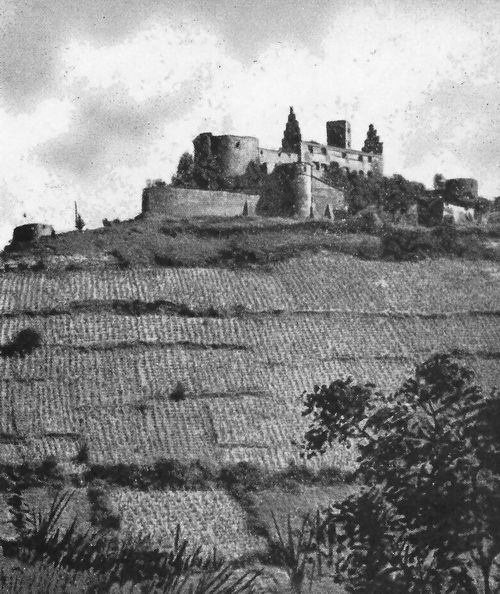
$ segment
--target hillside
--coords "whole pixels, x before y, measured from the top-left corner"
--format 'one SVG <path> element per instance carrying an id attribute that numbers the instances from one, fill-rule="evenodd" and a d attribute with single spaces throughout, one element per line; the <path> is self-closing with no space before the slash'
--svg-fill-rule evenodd
<path id="1" fill-rule="evenodd" d="M 43 346 L 24 358 L 0 357 L 0 463 L 5 467 L 42 461 L 51 454 L 63 463 L 62 471 L 80 474 L 85 489 L 84 470 L 105 466 L 117 478 L 108 499 L 121 518 L 122 534 L 148 534 L 158 546 L 171 546 L 177 521 L 191 540 L 218 546 L 229 559 L 265 550 L 265 540 L 251 529 L 248 507 L 217 483 L 204 488 L 198 477 L 192 485 L 158 486 L 147 492 L 115 470 L 118 465 L 136 465 L 150 471 L 159 460 L 174 459 L 184 464 L 201 459 L 213 472 L 239 461 L 251 462 L 270 474 L 286 470 L 291 462 L 303 464 L 293 440 L 300 440 L 305 428 L 300 406 L 300 394 L 314 385 L 350 375 L 358 382 L 373 382 L 386 391 L 395 388 L 412 373 L 414 366 L 436 351 L 450 351 L 473 368 L 484 387 L 500 386 L 500 265 L 494 261 L 439 258 L 410 263 L 365 260 L 325 249 L 254 268 L 141 266 L 25 271 L 0 275 L 0 341 L 5 344 L 17 331 L 31 326 L 43 336 Z M 300 500 L 310 509 L 350 487 L 337 481 L 354 467 L 355 452 L 338 447 L 319 463 L 308 463 L 312 468 L 335 467 L 337 485 L 303 487 L 302 494 L 290 499 L 289 511 L 297 515 Z M 278 512 L 284 518 L 282 485 L 270 485 L 254 494 L 269 522 L 269 511 L 278 501 Z M 177 402 L 169 397 L 179 383 L 185 388 L 185 399 Z"/>
<path id="2" fill-rule="evenodd" d="M 160 266 L 175 267 L 216 267 L 235 268 L 243 266 L 264 266 L 307 254 L 313 254 L 322 251 L 355 255 L 365 259 L 410 260 L 443 256 L 500 261 L 500 230 L 498 225 L 453 227 L 445 226 L 433 228 L 384 225 L 370 211 L 345 220 L 238 217 L 231 218 L 213 217 L 183 220 L 140 215 L 133 220 L 113 223 L 106 227 L 79 232 L 75 231 L 63 233 L 55 237 L 45 237 L 36 242 L 8 245 L 0 255 L 0 269 L 67 270 L 110 267 L 135 268 Z"/>

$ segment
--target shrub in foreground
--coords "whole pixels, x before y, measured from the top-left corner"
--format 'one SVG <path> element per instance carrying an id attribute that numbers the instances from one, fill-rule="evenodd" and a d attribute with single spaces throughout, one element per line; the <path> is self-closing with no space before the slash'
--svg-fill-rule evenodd
<path id="1" fill-rule="evenodd" d="M 455 362 L 447 355 L 436 355 L 417 367 L 415 376 L 407 380 L 399 390 L 389 396 L 374 392 L 374 385 L 356 385 L 350 380 L 336 380 L 329 385 L 317 386 L 304 399 L 305 409 L 303 414 L 312 420 L 305 437 L 305 455 L 311 457 L 324 452 L 335 442 L 347 443 L 356 442 L 360 451 L 358 477 L 365 487 L 360 492 L 331 507 L 325 515 L 325 534 L 336 534 L 338 553 L 337 574 L 349 593 L 433 593 L 442 592 L 488 594 L 498 592 L 499 584 L 491 572 L 500 555 L 500 398 L 494 393 L 487 397 L 474 382 L 473 372 Z"/>

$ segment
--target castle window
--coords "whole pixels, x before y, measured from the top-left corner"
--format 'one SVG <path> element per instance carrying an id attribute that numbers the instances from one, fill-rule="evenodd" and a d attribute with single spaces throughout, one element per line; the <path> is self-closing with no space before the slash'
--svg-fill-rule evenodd
<path id="1" fill-rule="evenodd" d="M 316 170 L 319 170 L 320 169 L 320 165 L 319 162 L 314 162 L 314 163 Z"/>
<path id="2" fill-rule="evenodd" d="M 237 147 L 235 148 L 240 148 L 240 141 L 237 141 L 235 145 Z"/>
<path id="3" fill-rule="evenodd" d="M 325 171 L 327 170 L 327 166 L 324 162 L 321 166 L 324 171 Z"/>
<path id="4" fill-rule="evenodd" d="M 327 154 L 327 151 L 325 147 L 322 147 L 321 150 L 322 154 L 325 155 Z"/>
<path id="5" fill-rule="evenodd" d="M 335 161 L 334 160 L 331 164 L 331 166 L 335 169 L 339 169 L 339 163 Z"/>
<path id="6" fill-rule="evenodd" d="M 346 152 L 342 152 L 342 158 L 345 158 L 343 159 L 347 158 L 347 154 Z"/>
<path id="7" fill-rule="evenodd" d="M 314 150 L 312 145 L 308 145 L 308 149 L 311 154 L 312 152 L 313 154 Z"/>
<path id="8" fill-rule="evenodd" d="M 361 171 L 359 171 L 359 176 L 364 177 L 364 171 L 359 170 Z"/>
<path id="9" fill-rule="evenodd" d="M 368 156 L 368 162 L 371 163 L 372 161 L 372 157 L 370 156 Z"/>
<path id="10" fill-rule="evenodd" d="M 261 150 L 260 153 L 260 155 L 263 155 L 263 150 Z"/>
<path id="11" fill-rule="evenodd" d="M 363 155 L 359 155 L 358 158 L 359 161 L 362 162 L 364 161 L 364 159 Z"/>

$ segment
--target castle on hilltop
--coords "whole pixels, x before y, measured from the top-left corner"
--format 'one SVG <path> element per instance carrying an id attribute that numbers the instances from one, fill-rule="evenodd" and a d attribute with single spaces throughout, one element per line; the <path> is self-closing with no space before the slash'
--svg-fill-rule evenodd
<path id="1" fill-rule="evenodd" d="M 271 173 L 276 165 L 299 162 L 311 164 L 313 175 L 321 177 L 323 172 L 331 165 L 347 172 L 354 172 L 360 175 L 370 175 L 374 172 L 383 174 L 383 146 L 372 124 L 370 124 L 366 140 L 362 150 L 351 149 L 351 124 L 345 120 L 331 121 L 326 122 L 326 145 L 315 141 L 303 141 L 299 125 L 292 106 L 290 110 L 281 147 L 277 150 L 261 147 L 257 138 L 249 136 L 221 135 L 216 136 L 209 132 L 201 133 L 193 140 L 195 164 L 209 155 L 217 158 L 222 174 L 230 178 L 244 175 L 250 162 L 258 163 L 266 173 Z"/>
<path id="2" fill-rule="evenodd" d="M 235 193 L 233 183 L 245 178 L 252 170 L 271 175 L 277 166 L 284 166 L 287 170 L 291 207 L 288 213 L 274 208 L 278 216 L 292 216 L 305 217 L 314 216 L 334 218 L 340 216 L 344 217 L 347 211 L 347 203 L 343 191 L 331 183 L 325 173 L 335 167 L 342 173 L 370 176 L 375 173 L 383 174 L 383 145 L 371 123 L 362 151 L 351 148 L 351 124 L 344 120 L 326 122 L 326 145 L 315 141 L 303 141 L 300 127 L 292 106 L 289 113 L 280 149 L 263 148 L 256 137 L 233 135 L 215 135 L 210 132 L 201 133 L 193 139 L 194 151 L 193 170 L 216 173 L 217 179 L 223 180 L 221 187 L 232 191 L 211 190 L 209 184 L 198 186 L 203 189 L 185 187 L 148 187 L 143 191 L 142 213 L 161 214 L 175 217 L 216 215 L 223 216 L 234 216 L 242 214 L 264 214 L 264 209 L 260 208 L 262 196 L 249 194 L 247 189 L 256 190 L 253 186 L 237 185 L 243 192 Z"/>

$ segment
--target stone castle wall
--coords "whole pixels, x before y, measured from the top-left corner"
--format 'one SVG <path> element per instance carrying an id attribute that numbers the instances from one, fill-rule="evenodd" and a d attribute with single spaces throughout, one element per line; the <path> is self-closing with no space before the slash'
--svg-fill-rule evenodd
<path id="1" fill-rule="evenodd" d="M 347 211 L 347 205 L 343 192 L 324 183 L 321 179 L 316 177 L 313 171 L 311 181 L 311 187 L 313 211 L 314 217 L 324 217 L 328 207 L 329 214 L 333 218 L 341 212 L 346 213 Z"/>
<path id="2" fill-rule="evenodd" d="M 383 174 L 383 156 L 376 154 L 366 153 L 352 149 L 335 147 L 311 142 L 302 142 L 301 146 L 302 156 L 302 161 L 313 164 L 313 175 L 321 176 L 332 163 L 336 163 L 338 167 L 346 171 L 353 171 L 363 175 L 367 175 L 373 172 Z"/>
<path id="3" fill-rule="evenodd" d="M 294 163 L 298 161 L 298 154 L 286 152 L 281 150 L 273 149 L 259 148 L 259 161 L 263 166 L 266 173 L 271 174 L 276 165 Z"/>
<path id="4" fill-rule="evenodd" d="M 255 214 L 255 206 L 260 196 L 237 193 L 178 188 L 167 186 L 161 187 L 149 187 L 144 189 L 142 200 L 142 213 L 161 215 L 173 218 L 187 218 L 201 216 L 222 216 L 229 217 L 242 215 L 246 202 L 248 206 L 248 215 Z"/>

